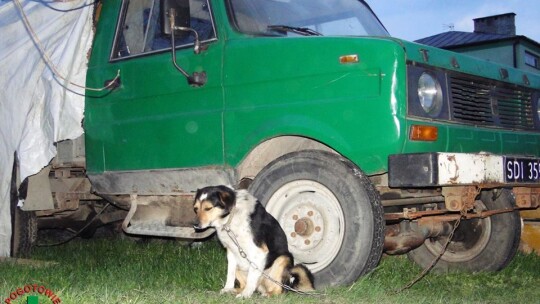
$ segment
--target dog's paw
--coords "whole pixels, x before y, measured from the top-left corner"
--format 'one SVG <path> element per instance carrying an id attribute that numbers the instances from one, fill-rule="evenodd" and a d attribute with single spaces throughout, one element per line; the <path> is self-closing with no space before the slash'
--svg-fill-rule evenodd
<path id="1" fill-rule="evenodd" d="M 246 292 L 241 292 L 243 293 L 240 293 L 235 297 L 241 299 L 246 299 L 251 297 L 252 293 Z"/>
<path id="2" fill-rule="evenodd" d="M 236 293 L 236 289 L 234 288 L 224 288 L 220 290 L 220 294 L 234 294 Z"/>

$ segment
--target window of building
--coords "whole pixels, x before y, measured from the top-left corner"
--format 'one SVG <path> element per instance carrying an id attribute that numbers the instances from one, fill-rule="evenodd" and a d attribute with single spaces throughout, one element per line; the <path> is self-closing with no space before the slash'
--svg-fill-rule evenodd
<path id="1" fill-rule="evenodd" d="M 539 56 L 536 55 L 526 51 L 525 54 L 525 64 L 531 66 L 535 68 L 540 69 L 540 61 Z"/>

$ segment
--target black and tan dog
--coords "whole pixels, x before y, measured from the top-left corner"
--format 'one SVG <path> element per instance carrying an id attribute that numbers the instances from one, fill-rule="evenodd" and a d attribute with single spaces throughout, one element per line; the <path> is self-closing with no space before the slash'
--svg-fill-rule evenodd
<path id="1" fill-rule="evenodd" d="M 264 296 L 268 296 L 284 292 L 284 288 L 271 280 L 274 280 L 283 284 L 304 292 L 313 290 L 313 276 L 307 268 L 300 264 L 294 266 L 293 255 L 289 252 L 286 236 L 276 219 L 267 212 L 257 199 L 245 190 L 236 191 L 226 186 L 213 186 L 199 189 L 196 194 L 194 204 L 194 209 L 199 222 L 196 228 L 201 229 L 215 226 L 219 239 L 226 249 L 228 262 L 226 283 L 220 293 L 236 293 L 238 297 L 249 298 L 256 289 Z M 235 279 L 237 284 L 235 289 Z"/>

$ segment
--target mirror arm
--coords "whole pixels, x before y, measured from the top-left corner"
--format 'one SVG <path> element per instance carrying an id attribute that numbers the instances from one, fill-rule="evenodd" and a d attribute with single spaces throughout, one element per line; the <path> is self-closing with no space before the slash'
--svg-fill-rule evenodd
<path id="1" fill-rule="evenodd" d="M 194 50 L 196 54 L 200 54 L 200 43 L 198 37 L 198 33 L 194 30 L 190 28 L 182 27 L 176 27 L 174 17 L 176 13 L 175 9 L 171 8 L 169 11 L 169 21 L 171 26 L 172 34 L 171 32 L 172 53 L 172 57 L 173 63 L 175 67 L 179 72 L 185 76 L 187 80 L 189 85 L 196 86 L 202 86 L 206 83 L 207 79 L 205 72 L 198 73 L 194 71 L 193 75 L 189 75 L 186 71 L 177 64 L 176 55 L 175 34 L 175 30 L 193 31 L 195 38 L 195 43 Z"/>
<path id="2" fill-rule="evenodd" d="M 194 52 L 195 54 L 199 54 L 201 53 L 201 49 L 198 32 L 197 31 L 193 29 L 188 27 L 184 27 L 174 26 L 173 29 L 174 30 L 188 31 L 192 33 L 193 33 L 195 39 L 194 40 Z"/>

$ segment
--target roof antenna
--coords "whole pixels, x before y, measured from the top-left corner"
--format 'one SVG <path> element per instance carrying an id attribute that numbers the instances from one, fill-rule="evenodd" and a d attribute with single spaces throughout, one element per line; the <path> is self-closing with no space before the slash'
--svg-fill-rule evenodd
<path id="1" fill-rule="evenodd" d="M 454 24 L 452 23 L 448 23 L 450 24 L 443 24 L 443 30 L 452 31 L 454 31 Z"/>

